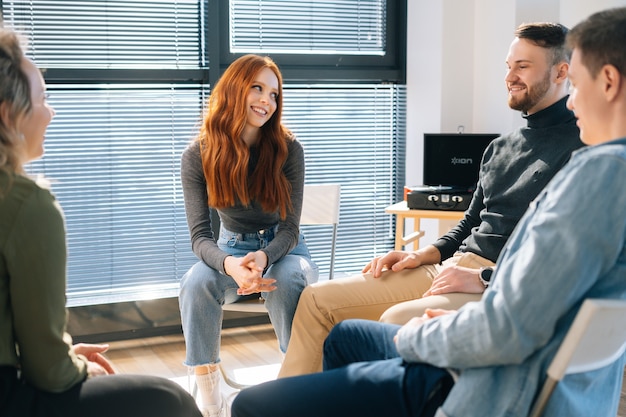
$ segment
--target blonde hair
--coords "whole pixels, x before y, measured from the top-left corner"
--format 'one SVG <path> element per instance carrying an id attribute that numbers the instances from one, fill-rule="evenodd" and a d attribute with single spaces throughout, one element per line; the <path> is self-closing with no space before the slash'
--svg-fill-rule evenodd
<path id="1" fill-rule="evenodd" d="M 22 67 L 24 55 L 19 35 L 10 29 L 0 27 L 0 169 L 6 172 L 23 174 L 23 167 L 25 156 L 25 142 L 23 136 L 18 129 L 19 122 L 28 115 L 32 109 L 31 94 L 29 80 Z"/>

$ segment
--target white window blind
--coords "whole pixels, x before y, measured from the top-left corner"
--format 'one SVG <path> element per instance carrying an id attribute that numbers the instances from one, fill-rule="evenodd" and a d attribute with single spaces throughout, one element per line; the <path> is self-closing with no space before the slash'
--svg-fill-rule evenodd
<path id="1" fill-rule="evenodd" d="M 46 72 L 51 104 L 58 111 L 47 132 L 45 157 L 28 167 L 30 173 L 41 173 L 54 181 L 52 187 L 65 212 L 68 232 L 68 306 L 73 306 L 176 296 L 180 278 L 197 259 L 191 251 L 182 198 L 179 169 L 181 152 L 195 135 L 209 89 L 207 72 L 220 70 L 220 54 L 210 55 L 206 34 L 217 29 L 205 26 L 214 1 L 51 1 L 0 1 L 6 24 L 19 29 L 28 36 L 29 54 Z M 285 78 L 284 122 L 294 131 L 306 150 L 306 183 L 340 183 L 342 187 L 336 272 L 358 272 L 366 261 L 393 248 L 393 219 L 383 209 L 401 195 L 404 175 L 404 140 L 405 94 L 403 85 L 349 82 L 296 84 Z M 378 54 L 377 49 L 385 51 L 383 31 L 365 36 L 359 31 L 371 32 L 374 25 L 386 23 L 384 2 L 355 0 L 340 2 L 263 2 L 265 17 L 271 5 L 278 20 L 301 18 L 303 12 L 292 4 L 310 7 L 318 15 L 323 8 L 339 13 L 342 23 L 333 22 L 353 35 L 326 40 L 326 45 L 305 41 L 329 29 L 317 19 L 308 35 L 303 34 L 299 46 L 286 53 L 315 48 L 317 52 L 347 50 Z M 326 227 L 303 228 L 313 255 L 323 274 L 328 274 L 330 232 Z M 255 52 L 254 47 L 241 46 L 241 53 Z M 245 31 L 240 27 L 230 34 Z"/>
<path id="2" fill-rule="evenodd" d="M 195 68 L 199 67 L 199 41 L 201 16 L 197 0 L 161 1 L 129 0 L 119 1 L 105 1 L 99 0 L 83 1 L 35 0 L 27 1 L 3 0 L 3 17 L 13 27 L 28 35 L 29 53 L 41 68 Z"/>
<path id="3" fill-rule="evenodd" d="M 208 87 L 201 79 L 187 79 L 189 72 L 178 75 L 182 69 L 203 70 L 207 64 L 203 47 L 205 29 L 201 2 L 190 0 L 153 1 L 138 0 L 110 1 L 6 0 L 1 2 L 5 23 L 21 32 L 28 41 L 27 54 L 45 71 L 51 102 L 57 113 L 47 132 L 44 158 L 32 164 L 29 171 L 43 174 L 53 181 L 52 189 L 65 211 L 69 254 L 67 298 L 69 306 L 105 303 L 176 295 L 180 277 L 196 259 L 190 248 L 179 178 L 180 153 L 194 136 Z M 60 77 L 71 85 L 56 81 Z M 115 84 L 121 77 L 126 83 Z"/>
<path id="4" fill-rule="evenodd" d="M 42 173 L 53 182 L 52 188 L 65 212 L 68 244 L 68 305 L 82 305 L 177 295 L 178 280 L 197 259 L 191 252 L 180 183 L 180 155 L 192 138 L 202 103 L 201 87 L 176 88 L 163 86 L 147 86 L 135 87 L 110 85 L 105 89 L 95 89 L 91 86 L 58 86 L 50 89 L 50 101 L 57 113 L 47 132 L 44 158 L 33 163 L 30 171 Z"/>
<path id="5" fill-rule="evenodd" d="M 402 85 L 363 85 L 346 85 L 288 86 L 284 92 L 285 112 L 284 121 L 293 130 L 304 147 L 306 163 L 306 182 L 315 184 L 334 183 L 341 184 L 340 222 L 338 231 L 336 269 L 337 273 L 357 273 L 375 256 L 392 250 L 394 238 L 393 219 L 383 210 L 394 202 L 404 183 L 405 89 Z M 330 233 L 327 229 L 305 226 L 303 230 L 311 249 L 312 255 L 324 274 L 328 270 L 330 254 Z"/>
<path id="6" fill-rule="evenodd" d="M 341 0 L 335 1 L 323 0 L 301 1 L 269 0 L 230 0 L 230 52 L 257 53 L 330 54 L 383 55 L 385 52 L 386 0 Z"/>

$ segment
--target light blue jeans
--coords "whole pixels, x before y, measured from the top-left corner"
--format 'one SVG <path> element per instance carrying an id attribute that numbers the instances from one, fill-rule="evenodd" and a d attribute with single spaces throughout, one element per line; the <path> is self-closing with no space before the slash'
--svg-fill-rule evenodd
<path id="1" fill-rule="evenodd" d="M 201 261 L 194 264 L 181 279 L 179 298 L 182 325 L 186 346 L 186 356 L 185 365 L 192 367 L 203 365 L 219 363 L 219 353 L 223 315 L 221 304 L 235 302 L 243 298 L 236 294 L 238 286 L 234 279 L 208 266 Z M 276 279 L 276 290 L 262 293 L 271 321 L 278 339 L 281 351 L 285 353 L 290 338 L 292 322 L 300 295 L 306 285 L 316 282 L 318 278 L 318 266 L 312 261 L 302 233 L 298 245 L 287 255 L 267 269 L 265 276 Z M 273 238 L 275 229 L 270 229 L 262 233 L 238 234 L 221 228 L 217 245 L 224 251 L 234 256 L 243 256 L 248 253 L 266 247 Z"/>

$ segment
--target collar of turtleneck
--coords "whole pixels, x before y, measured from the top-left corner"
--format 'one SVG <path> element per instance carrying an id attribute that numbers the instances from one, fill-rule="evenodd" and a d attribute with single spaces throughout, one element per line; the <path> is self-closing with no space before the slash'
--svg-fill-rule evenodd
<path id="1" fill-rule="evenodd" d="M 530 128 L 543 128 L 565 123 L 575 118 L 575 114 L 566 107 L 567 100 L 569 96 L 566 96 L 544 109 L 530 115 L 524 114 L 522 116 L 527 122 L 527 126 Z"/>

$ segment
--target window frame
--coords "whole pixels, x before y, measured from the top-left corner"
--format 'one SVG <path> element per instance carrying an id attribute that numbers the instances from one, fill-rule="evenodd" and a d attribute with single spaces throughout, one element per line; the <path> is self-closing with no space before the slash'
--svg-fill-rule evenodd
<path id="1" fill-rule="evenodd" d="M 342 54 L 280 54 L 276 53 L 268 54 L 279 64 L 285 83 L 340 83 L 344 82 L 357 83 L 367 83 L 376 82 L 406 84 L 406 66 L 407 0 L 387 0 L 386 5 L 386 52 L 385 56 Z M 231 53 L 229 47 L 229 7 L 222 2 L 214 2 L 210 16 L 214 16 L 209 27 L 219 27 L 218 33 L 209 33 L 209 45 L 218 45 L 218 51 L 212 50 L 212 56 L 219 57 L 218 65 L 220 70 L 218 76 L 235 60 L 245 54 L 241 53 Z M 210 77 L 213 82 L 215 74 L 211 72 Z"/>
<path id="2" fill-rule="evenodd" d="M 87 84 L 93 84 L 95 89 L 100 85 L 103 89 L 110 85 L 153 85 L 157 84 L 202 85 L 209 91 L 227 67 L 244 53 L 229 53 L 229 8 L 226 1 L 201 0 L 197 2 L 201 11 L 206 17 L 205 24 L 200 26 L 198 50 L 202 53 L 198 56 L 201 61 L 198 69 L 107 69 L 47 68 L 43 74 L 48 85 L 62 85 L 78 89 Z M 382 56 L 374 55 L 361 56 L 344 54 L 268 54 L 279 64 L 285 85 L 309 85 L 314 88 L 318 85 L 361 84 L 406 84 L 406 18 L 407 0 L 387 0 L 386 54 Z M 402 196 L 404 176 L 404 144 L 393 144 L 401 147 L 395 151 L 395 165 L 399 171 L 391 174 L 395 179 L 391 198 L 396 200 Z M 405 138 L 404 119 L 397 121 L 398 137 Z M 383 233 L 388 233 L 393 237 L 393 221 L 389 220 L 389 226 Z M 346 225 L 358 229 L 358 224 Z M 0 9 L 4 2 L 0 0 Z M 363 242 L 371 247 L 371 243 Z"/>
<path id="3" fill-rule="evenodd" d="M 382 56 L 342 54 L 270 54 L 275 61 L 279 63 L 285 82 L 304 83 L 338 83 L 342 82 L 361 83 L 377 82 L 406 84 L 406 66 L 407 0 L 387 0 L 386 54 Z M 136 84 L 147 83 L 151 84 L 164 82 L 173 83 L 201 83 L 214 85 L 226 68 L 244 53 L 231 53 L 229 49 L 229 6 L 222 1 L 198 0 L 200 9 L 206 11 L 206 22 L 200 37 L 205 46 L 203 60 L 199 69 L 100 69 L 50 68 L 45 71 L 44 76 L 47 83 L 71 84 L 104 83 L 129 83 Z M 0 0 L 0 9 L 4 2 Z"/>

